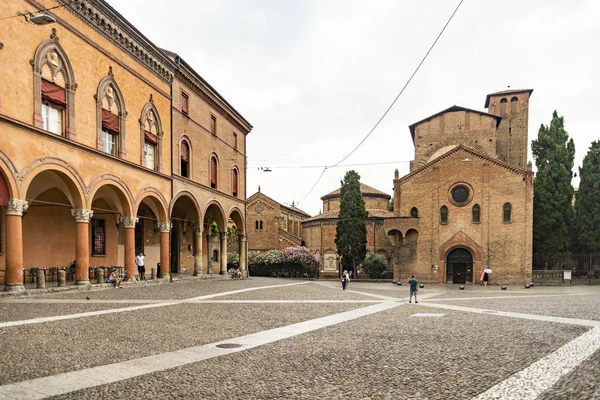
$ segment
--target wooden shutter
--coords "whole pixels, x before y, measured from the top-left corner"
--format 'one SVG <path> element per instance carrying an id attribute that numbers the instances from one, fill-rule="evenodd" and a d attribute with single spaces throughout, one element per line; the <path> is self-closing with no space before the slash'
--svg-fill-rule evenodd
<path id="1" fill-rule="evenodd" d="M 210 173 L 211 179 L 211 184 L 217 185 L 217 162 L 215 158 L 213 156 L 211 159 L 211 169 Z"/>
<path id="2" fill-rule="evenodd" d="M 234 196 L 237 196 L 238 190 L 238 173 L 236 169 L 233 170 L 232 185 L 232 191 Z"/>

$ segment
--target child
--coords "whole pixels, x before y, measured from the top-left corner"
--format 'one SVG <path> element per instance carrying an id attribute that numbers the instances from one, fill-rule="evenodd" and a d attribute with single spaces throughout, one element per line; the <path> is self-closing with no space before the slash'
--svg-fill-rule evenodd
<path id="1" fill-rule="evenodd" d="M 415 304 L 418 303 L 417 298 L 417 288 L 418 282 L 413 275 L 409 281 L 408 282 L 410 286 L 410 292 L 409 303 L 411 303 L 413 295 L 414 295 L 415 299 Z"/>

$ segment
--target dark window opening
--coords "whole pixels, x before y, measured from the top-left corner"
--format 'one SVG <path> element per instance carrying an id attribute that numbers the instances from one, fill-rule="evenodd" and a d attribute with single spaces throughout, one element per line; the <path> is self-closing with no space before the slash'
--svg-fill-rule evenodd
<path id="1" fill-rule="evenodd" d="M 445 224 L 449 223 L 448 222 L 448 209 L 446 206 L 442 206 L 440 209 L 440 223 Z"/>
<path id="2" fill-rule="evenodd" d="M 510 223 L 512 219 L 512 207 L 510 203 L 505 203 L 503 207 L 503 222 L 506 223 Z"/>
<path id="3" fill-rule="evenodd" d="M 92 255 L 97 256 L 106 255 L 106 245 L 105 224 L 105 220 L 92 219 Z"/>
<path id="4" fill-rule="evenodd" d="M 234 168 L 232 174 L 232 195 L 235 197 L 237 197 L 238 193 L 238 174 L 237 169 Z"/>
<path id="5" fill-rule="evenodd" d="M 189 171 L 190 154 L 189 147 L 186 141 L 182 141 L 181 143 L 181 147 L 180 151 L 181 155 L 180 160 L 180 172 L 181 176 L 188 178 L 190 178 Z"/>
<path id="6" fill-rule="evenodd" d="M 472 222 L 475 223 L 480 223 L 480 215 L 481 211 L 480 206 L 476 204 L 476 205 L 473 206 L 472 211 Z"/>
<path id="7" fill-rule="evenodd" d="M 505 115 L 507 112 L 507 100 L 506 98 L 502 98 L 500 102 L 500 115 Z"/>
<path id="8" fill-rule="evenodd" d="M 413 218 L 417 218 L 418 216 L 418 209 L 416 207 L 412 207 L 414 208 L 411 208 L 410 212 L 410 216 Z"/>
<path id="9" fill-rule="evenodd" d="M 217 161 L 215 157 L 211 157 L 210 172 L 210 182 L 211 188 L 216 189 L 217 187 Z"/>
<path id="10" fill-rule="evenodd" d="M 260 226 L 260 230 L 263 230 L 263 222 L 261 219 L 259 226 Z"/>

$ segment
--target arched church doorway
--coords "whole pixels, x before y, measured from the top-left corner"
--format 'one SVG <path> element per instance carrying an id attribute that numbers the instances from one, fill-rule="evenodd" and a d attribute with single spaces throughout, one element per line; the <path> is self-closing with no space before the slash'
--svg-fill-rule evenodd
<path id="1" fill-rule="evenodd" d="M 464 248 L 456 248 L 448 253 L 446 261 L 446 279 L 447 283 L 459 284 L 472 283 L 473 279 L 473 257 L 470 251 Z"/>

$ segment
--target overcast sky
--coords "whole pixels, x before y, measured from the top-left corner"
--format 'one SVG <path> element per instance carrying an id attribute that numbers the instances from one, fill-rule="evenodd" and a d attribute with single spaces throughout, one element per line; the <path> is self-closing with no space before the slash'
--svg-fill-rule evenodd
<path id="1" fill-rule="evenodd" d="M 392 195 L 394 169 L 406 174 L 414 154 L 409 125 L 454 104 L 484 111 L 485 94 L 510 88 L 534 88 L 530 102 L 529 141 L 536 138 L 540 123 L 549 124 L 554 109 L 565 117 L 566 128 L 576 144 L 576 165 L 580 165 L 591 142 L 600 137 L 600 129 L 594 119 L 597 111 L 600 76 L 600 0 L 508 0 L 494 2 L 466 0 L 427 60 L 387 117 L 366 142 L 344 164 L 390 162 L 382 165 L 329 168 L 309 196 L 303 199 L 322 172 L 322 168 L 297 168 L 303 166 L 322 166 L 335 164 L 352 150 L 369 131 L 401 89 L 459 2 L 444 0 L 403 1 L 397 0 L 210 0 L 109 0 L 112 5 L 158 46 L 177 52 L 220 92 L 254 127 L 247 139 L 248 173 L 247 192 L 250 197 L 261 186 L 262 192 L 282 203 L 301 202 L 300 207 L 314 216 L 321 210 L 321 196 L 339 187 L 345 172 L 350 169 L 358 170 L 362 182 Z M 261 172 L 259 167 L 270 167 L 273 172 Z"/>

